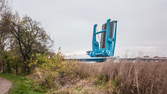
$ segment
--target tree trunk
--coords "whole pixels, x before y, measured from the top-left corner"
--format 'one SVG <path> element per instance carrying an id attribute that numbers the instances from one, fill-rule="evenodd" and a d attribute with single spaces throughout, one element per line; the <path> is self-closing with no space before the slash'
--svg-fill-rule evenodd
<path id="1" fill-rule="evenodd" d="M 15 67 L 16 69 L 15 70 L 17 75 L 18 73 L 18 65 L 17 62 Z"/>

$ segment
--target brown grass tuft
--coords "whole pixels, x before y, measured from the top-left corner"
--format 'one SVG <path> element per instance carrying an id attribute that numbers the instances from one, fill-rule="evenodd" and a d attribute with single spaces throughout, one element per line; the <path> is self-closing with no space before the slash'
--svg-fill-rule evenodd
<path id="1" fill-rule="evenodd" d="M 167 90 L 167 62 L 163 62 L 159 63 L 151 62 L 148 63 L 143 61 L 140 61 L 136 63 L 126 61 L 118 62 L 120 63 L 115 63 L 111 61 L 107 61 L 109 62 L 92 64 L 84 63 L 79 63 L 77 68 L 76 71 L 82 78 L 93 77 L 98 78 L 96 79 L 101 80 L 105 83 L 103 87 L 109 92 L 105 94 L 112 94 L 110 93 L 117 94 L 166 94 Z"/>

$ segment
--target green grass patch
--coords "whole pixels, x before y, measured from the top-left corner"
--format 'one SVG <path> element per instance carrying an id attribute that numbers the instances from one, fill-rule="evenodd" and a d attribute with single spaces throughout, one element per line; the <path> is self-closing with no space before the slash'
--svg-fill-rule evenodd
<path id="1" fill-rule="evenodd" d="M 44 94 L 44 92 L 41 92 L 34 90 L 33 81 L 23 76 L 20 76 L 12 74 L 4 74 L 0 73 L 0 77 L 6 78 L 7 79 L 11 81 L 13 85 L 11 90 L 10 93 L 11 94 Z"/>

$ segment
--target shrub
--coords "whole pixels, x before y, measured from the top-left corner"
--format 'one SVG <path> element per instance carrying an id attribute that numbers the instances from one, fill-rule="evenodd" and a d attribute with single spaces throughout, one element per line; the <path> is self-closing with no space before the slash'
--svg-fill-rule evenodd
<path id="1" fill-rule="evenodd" d="M 55 55 L 50 57 L 51 56 L 38 54 L 36 60 L 34 60 L 31 66 L 36 66 L 33 72 L 30 76 L 30 78 L 34 79 L 38 85 L 43 87 L 44 88 L 48 90 L 49 89 L 53 89 L 53 88 L 57 90 L 58 89 L 65 85 L 70 83 L 74 83 L 76 78 L 76 74 L 75 74 L 74 70 L 76 66 L 75 62 L 68 61 L 64 61 L 63 56 L 59 53 Z"/>

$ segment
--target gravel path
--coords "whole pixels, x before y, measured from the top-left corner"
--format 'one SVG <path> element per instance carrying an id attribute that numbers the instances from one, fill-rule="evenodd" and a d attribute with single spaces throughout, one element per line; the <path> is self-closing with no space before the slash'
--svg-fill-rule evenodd
<path id="1" fill-rule="evenodd" d="M 0 94 L 8 94 L 8 92 L 12 86 L 12 83 L 9 81 L 3 78 L 0 78 Z"/>

